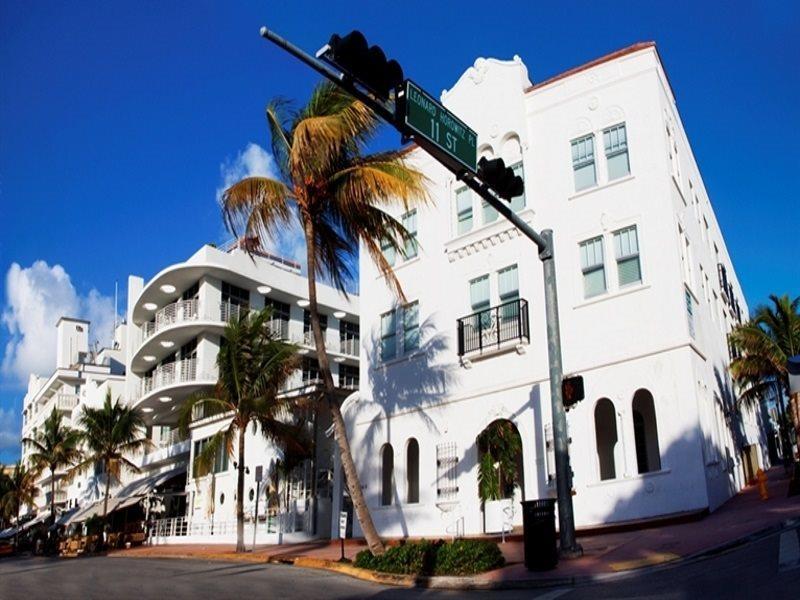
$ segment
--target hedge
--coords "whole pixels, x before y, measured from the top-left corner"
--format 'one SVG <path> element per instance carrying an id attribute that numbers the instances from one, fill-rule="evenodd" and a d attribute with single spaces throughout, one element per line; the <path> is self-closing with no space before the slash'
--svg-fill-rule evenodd
<path id="1" fill-rule="evenodd" d="M 399 546 L 389 547 L 383 555 L 373 556 L 369 550 L 360 551 L 354 560 L 354 566 L 361 568 L 389 573 L 425 575 L 469 575 L 483 572 L 503 566 L 505 562 L 503 555 L 496 543 L 483 540 L 462 539 L 451 542 L 422 540 L 417 542 L 402 542 Z"/>

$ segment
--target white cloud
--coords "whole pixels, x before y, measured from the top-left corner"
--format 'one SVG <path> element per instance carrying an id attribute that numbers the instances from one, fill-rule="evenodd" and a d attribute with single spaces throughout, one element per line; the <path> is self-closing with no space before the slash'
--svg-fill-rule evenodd
<path id="1" fill-rule="evenodd" d="M 56 322 L 63 316 L 88 319 L 91 323 L 90 344 L 99 339 L 100 345 L 109 345 L 113 337 L 114 311 L 113 299 L 102 295 L 94 288 L 85 295 L 79 294 L 72 283 L 69 274 L 59 265 L 49 266 L 45 261 L 39 260 L 29 267 L 24 268 L 13 262 L 6 275 L 6 305 L 2 314 L 2 321 L 9 333 L 2 364 L 2 375 L 13 378 L 22 384 L 26 383 L 30 373 L 45 375 L 54 369 L 56 357 Z"/>
<path id="2" fill-rule="evenodd" d="M 220 202 L 222 194 L 227 188 L 246 177 L 261 176 L 276 178 L 280 177 L 278 170 L 273 157 L 269 152 L 257 144 L 251 142 L 232 160 L 228 159 L 221 164 L 220 169 L 222 183 L 216 192 L 217 201 Z M 307 263 L 305 239 L 296 216 L 290 222 L 288 227 L 283 228 L 270 239 L 261 240 L 267 251 L 300 262 L 305 273 Z"/>
<path id="3" fill-rule="evenodd" d="M 15 449 L 19 449 L 20 439 L 20 425 L 17 421 L 16 416 L 13 410 L 0 408 L 0 450 Z"/>

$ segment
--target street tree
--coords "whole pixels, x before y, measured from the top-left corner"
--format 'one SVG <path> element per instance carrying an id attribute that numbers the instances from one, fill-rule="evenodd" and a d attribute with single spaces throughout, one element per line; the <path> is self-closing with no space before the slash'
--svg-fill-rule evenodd
<path id="1" fill-rule="evenodd" d="M 779 407 L 783 412 L 783 397 L 789 392 L 788 369 L 788 358 L 800 354 L 800 296 L 792 299 L 787 295 L 782 296 L 770 295 L 770 304 L 758 307 L 749 321 L 733 329 L 730 335 L 730 341 L 738 350 L 740 355 L 731 362 L 730 371 L 742 390 L 740 398 L 747 403 L 762 398 L 772 390 L 776 390 Z M 800 395 L 796 394 L 790 401 L 791 420 L 798 442 L 800 442 Z"/>
<path id="2" fill-rule="evenodd" d="M 298 222 L 306 243 L 309 313 L 325 393 L 324 401 L 331 413 L 335 439 L 340 453 L 343 470 L 354 508 L 372 554 L 381 554 L 384 548 L 375 528 L 363 495 L 335 390 L 317 303 L 317 279 L 329 279 L 344 295 L 354 278 L 359 246 L 372 258 L 389 286 L 404 300 L 401 287 L 383 250 L 402 253 L 415 246 L 416 241 L 400 222 L 381 209 L 392 203 L 400 203 L 407 209 L 427 199 L 426 177 L 405 163 L 401 152 L 394 151 L 365 155 L 366 145 L 375 137 L 380 121 L 368 107 L 329 82 L 318 84 L 304 108 L 295 111 L 286 100 L 276 99 L 267 106 L 266 115 L 272 150 L 278 169 L 277 177 L 248 177 L 230 187 L 223 195 L 223 216 L 228 227 L 236 236 L 241 230 L 248 235 L 269 238 L 293 220 Z"/>
<path id="3" fill-rule="evenodd" d="M 182 406 L 179 421 L 180 430 L 186 435 L 191 422 L 197 413 L 230 415 L 230 422 L 209 438 L 195 458 L 192 471 L 195 477 L 201 477 L 213 471 L 217 459 L 223 452 L 236 457 L 237 478 L 236 505 L 237 529 L 237 552 L 244 552 L 244 506 L 245 442 L 247 426 L 254 422 L 263 436 L 287 453 L 307 452 L 304 435 L 305 423 L 295 414 L 294 407 L 281 391 L 287 381 L 298 366 L 300 357 L 295 346 L 281 341 L 270 325 L 271 309 L 251 311 L 234 317 L 225 328 L 224 341 L 217 356 L 218 380 L 212 392 L 202 392 L 192 396 Z"/>
<path id="4" fill-rule="evenodd" d="M 100 465 L 105 479 L 103 518 L 104 523 L 107 517 L 111 478 L 119 481 L 123 471 L 138 473 L 142 470 L 130 458 L 149 448 L 152 444 L 144 434 L 146 427 L 142 414 L 133 408 L 120 404 L 119 399 L 112 401 L 112 393 L 108 389 L 102 406 L 98 408 L 83 407 L 78 419 L 80 437 L 85 448 L 81 461 L 70 470 L 72 476 Z"/>
<path id="5" fill-rule="evenodd" d="M 15 546 L 18 546 L 19 520 L 22 506 L 33 506 L 34 500 L 38 492 L 36 484 L 37 472 L 27 467 L 20 461 L 15 466 L 5 483 L 5 491 L 0 500 L 0 509 L 8 520 L 14 515 L 16 521 Z"/>
<path id="6" fill-rule="evenodd" d="M 80 442 L 80 433 L 70 427 L 63 424 L 63 415 L 54 408 L 51 413 L 45 420 L 41 429 L 31 438 L 27 437 L 22 440 L 23 444 L 28 444 L 32 450 L 29 459 L 34 469 L 40 472 L 46 469 L 50 471 L 50 505 L 51 519 L 55 522 L 55 493 L 56 473 L 59 469 L 73 466 L 81 459 Z"/>

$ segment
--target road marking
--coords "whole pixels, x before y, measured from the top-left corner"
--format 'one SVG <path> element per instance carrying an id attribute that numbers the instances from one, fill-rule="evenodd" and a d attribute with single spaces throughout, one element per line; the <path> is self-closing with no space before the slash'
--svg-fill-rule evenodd
<path id="1" fill-rule="evenodd" d="M 796 568 L 800 566 L 800 538 L 798 538 L 798 529 L 794 529 L 782 533 L 780 537 L 779 550 L 778 571 L 781 572 Z"/>
<path id="2" fill-rule="evenodd" d="M 673 553 L 664 552 L 660 553 L 656 552 L 652 552 L 642 558 L 632 560 L 610 563 L 611 570 L 620 571 L 633 569 L 660 564 L 673 561 L 682 558 L 678 555 Z"/>
<path id="3" fill-rule="evenodd" d="M 554 600 L 572 591 L 572 588 L 558 588 L 541 595 L 536 596 L 536 600 Z"/>

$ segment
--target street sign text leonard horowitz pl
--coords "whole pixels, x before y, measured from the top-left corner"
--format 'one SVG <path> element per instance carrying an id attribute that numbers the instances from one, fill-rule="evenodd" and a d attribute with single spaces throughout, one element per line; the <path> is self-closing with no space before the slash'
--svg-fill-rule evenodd
<path id="1" fill-rule="evenodd" d="M 474 173 L 476 169 L 477 149 L 477 134 L 470 128 L 412 81 L 406 80 L 404 94 L 404 122 L 407 127 L 442 151 L 455 161 Z"/>

